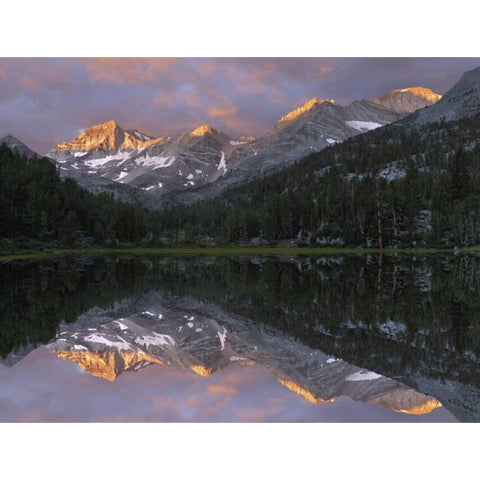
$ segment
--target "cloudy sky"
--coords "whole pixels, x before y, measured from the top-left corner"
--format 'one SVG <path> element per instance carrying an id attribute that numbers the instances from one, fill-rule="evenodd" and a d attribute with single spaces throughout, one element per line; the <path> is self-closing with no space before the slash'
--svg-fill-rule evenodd
<path id="1" fill-rule="evenodd" d="M 246 135 L 261 136 L 284 114 L 314 96 L 334 99 L 342 105 L 356 99 L 369 98 L 396 88 L 424 86 L 443 94 L 455 83 L 464 71 L 480 66 L 480 58 L 148 58 L 0 58 L 0 137 L 10 132 L 38 152 L 44 153 L 59 142 L 71 140 L 89 126 L 113 119 L 125 128 L 136 128 L 155 136 L 186 132 L 206 122 L 231 136 Z"/>
<path id="2" fill-rule="evenodd" d="M 312 403 L 283 386 L 265 367 L 257 364 L 250 366 L 232 365 L 207 377 L 202 377 L 189 370 L 151 365 L 141 370 L 123 372 L 113 383 L 88 374 L 72 361 L 60 359 L 42 346 L 10 368 L 0 365 L 0 422 L 172 422 L 330 422 L 359 421 L 376 422 L 442 422 L 455 421 L 454 417 L 444 408 L 439 408 L 426 415 L 409 415 L 397 413 L 380 406 L 354 401 L 347 397 L 339 397 L 333 402 Z"/>

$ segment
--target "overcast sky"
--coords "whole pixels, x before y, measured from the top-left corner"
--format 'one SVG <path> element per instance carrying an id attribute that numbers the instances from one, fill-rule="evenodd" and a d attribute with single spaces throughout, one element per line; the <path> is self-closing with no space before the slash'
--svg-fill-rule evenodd
<path id="1" fill-rule="evenodd" d="M 464 71 L 480 66 L 480 58 L 218 58 L 152 58 L 148 59 L 108 58 L 0 58 L 0 136 L 10 133 L 38 152 L 43 153 L 61 141 L 69 141 L 89 126 L 113 119 L 125 128 L 135 128 L 155 136 L 175 134 L 191 130 L 206 122 L 231 136 L 246 135 L 261 136 L 284 114 L 312 97 L 331 98 L 344 105 L 356 99 L 370 98 L 396 88 L 425 86 L 442 95 L 456 82 Z"/>

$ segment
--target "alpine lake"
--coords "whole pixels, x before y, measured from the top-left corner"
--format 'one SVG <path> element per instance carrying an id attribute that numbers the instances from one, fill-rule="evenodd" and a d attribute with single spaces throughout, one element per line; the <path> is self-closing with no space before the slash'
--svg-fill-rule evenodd
<path id="1" fill-rule="evenodd" d="M 249 252 L 141 254 L 117 253 L 59 255 L 42 258 L 11 258 L 0 261 L 0 422 L 476 422 L 480 421 L 480 256 L 476 253 L 347 253 L 340 251 L 322 254 L 287 252 L 269 254 L 253 251 Z"/>

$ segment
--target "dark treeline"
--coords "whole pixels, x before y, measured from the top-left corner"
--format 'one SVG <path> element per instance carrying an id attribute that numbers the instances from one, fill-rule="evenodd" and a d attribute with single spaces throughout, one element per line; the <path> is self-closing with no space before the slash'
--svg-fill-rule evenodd
<path id="1" fill-rule="evenodd" d="M 60 260 L 26 263 L 9 263 L 0 265 L 0 279 L 2 287 L 0 291 L 0 358 L 23 347 L 45 344 L 55 336 L 61 322 L 69 323 L 75 321 L 79 315 L 96 306 L 104 308 L 112 307 L 114 302 L 145 288 L 145 264 L 122 259 L 100 259 L 93 262 L 66 257 Z"/>
<path id="2" fill-rule="evenodd" d="M 71 247 L 94 243 L 99 244 L 109 243 L 114 245 L 120 242 L 138 243 L 146 234 L 144 215 L 143 211 L 131 205 L 115 201 L 112 196 L 105 194 L 95 195 L 87 191 L 71 179 L 61 180 L 55 165 L 46 158 L 28 159 L 13 152 L 4 144 L 0 146 L 0 223 L 3 246 L 13 241 L 18 245 L 24 241 L 27 246 L 32 241 Z"/>
<path id="3" fill-rule="evenodd" d="M 394 124 L 353 138 L 307 157 L 293 166 L 271 176 L 256 180 L 223 193 L 219 198 L 188 207 L 177 207 L 160 214 L 152 227 L 158 237 L 163 235 L 170 243 L 195 244 L 206 242 L 221 244 L 253 242 L 278 243 L 289 239 L 299 245 L 314 245 L 335 244 L 357 246 L 411 246 L 472 245 L 480 243 L 480 144 L 476 143 L 480 135 L 480 115 L 454 122 L 445 122 L 414 128 L 408 125 Z"/>

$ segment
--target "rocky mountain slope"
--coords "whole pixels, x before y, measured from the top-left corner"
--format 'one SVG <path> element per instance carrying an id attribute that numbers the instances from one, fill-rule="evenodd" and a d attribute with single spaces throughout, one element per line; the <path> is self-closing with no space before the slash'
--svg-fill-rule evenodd
<path id="1" fill-rule="evenodd" d="M 228 159 L 229 171 L 215 182 L 201 187 L 179 192 L 173 192 L 164 200 L 169 204 L 183 203 L 191 204 L 218 196 L 223 191 L 253 179 L 282 169 L 305 156 L 341 142 L 347 139 L 399 120 L 412 111 L 432 104 L 441 97 L 430 90 L 420 87 L 395 90 L 372 100 L 355 101 L 346 106 L 339 105 L 333 100 L 314 98 L 283 116 L 266 135 L 235 150 Z"/>
<path id="2" fill-rule="evenodd" d="M 166 200 L 169 204 L 182 203 L 191 204 L 206 199 L 215 197 L 227 189 L 263 175 L 282 169 L 310 153 L 316 152 L 352 137 L 377 128 L 400 119 L 401 115 L 369 100 L 355 101 L 346 106 L 337 105 L 335 101 L 313 98 L 298 108 L 283 116 L 265 136 L 241 146 L 233 151 L 228 160 L 228 172 L 213 183 L 199 188 L 173 193 Z"/>
<path id="3" fill-rule="evenodd" d="M 422 124 L 431 123 L 443 120 L 448 121 L 456 120 L 474 115 L 480 111 L 480 66 L 478 68 L 465 72 L 460 79 L 437 103 L 426 109 L 417 112 L 411 119 L 416 124 Z"/>
<path id="4" fill-rule="evenodd" d="M 400 114 L 405 114 L 412 113 L 418 110 L 432 105 L 441 99 L 442 95 L 437 94 L 430 89 L 422 87 L 410 87 L 406 88 L 393 90 L 385 94 L 371 99 L 375 102 Z"/>
<path id="5" fill-rule="evenodd" d="M 111 120 L 103 125 L 96 125 L 71 142 L 59 144 L 47 154 L 59 163 L 62 174 L 68 176 L 91 175 L 92 179 L 98 177 L 133 187 L 148 193 L 150 197 L 159 197 L 172 190 L 179 190 L 214 181 L 226 171 L 226 158 L 232 150 L 245 142 L 241 140 L 232 140 L 220 131 L 212 128 L 208 125 L 203 125 L 190 132 L 175 136 L 161 137 L 154 139 L 136 131 L 128 132 Z M 88 176 L 82 185 L 88 186 Z"/>
<path id="6" fill-rule="evenodd" d="M 249 143 L 234 151 L 230 159 L 232 168 L 236 167 L 248 172 L 255 171 L 262 173 L 272 167 L 286 164 L 311 152 L 320 150 L 351 137 L 395 121 L 401 117 L 392 111 L 367 100 L 353 102 L 347 106 L 338 105 L 335 101 L 313 98 L 300 107 L 283 116 L 265 136 L 255 141 Z"/>
<path id="7" fill-rule="evenodd" d="M 78 184 L 92 193 L 97 194 L 105 193 L 113 195 L 114 198 L 125 203 L 130 203 L 142 208 L 155 209 L 156 205 L 154 199 L 141 189 L 136 188 L 132 186 L 110 180 L 104 177 L 90 174 L 79 171 L 73 171 L 59 167 L 59 176 L 63 179 L 70 178 L 76 181 Z"/>
<path id="8" fill-rule="evenodd" d="M 4 143 L 13 151 L 19 154 L 24 156 L 29 159 L 40 157 L 39 155 L 28 147 L 22 142 L 18 139 L 12 135 L 9 134 L 3 137 L 0 137 L 0 144 Z"/>

